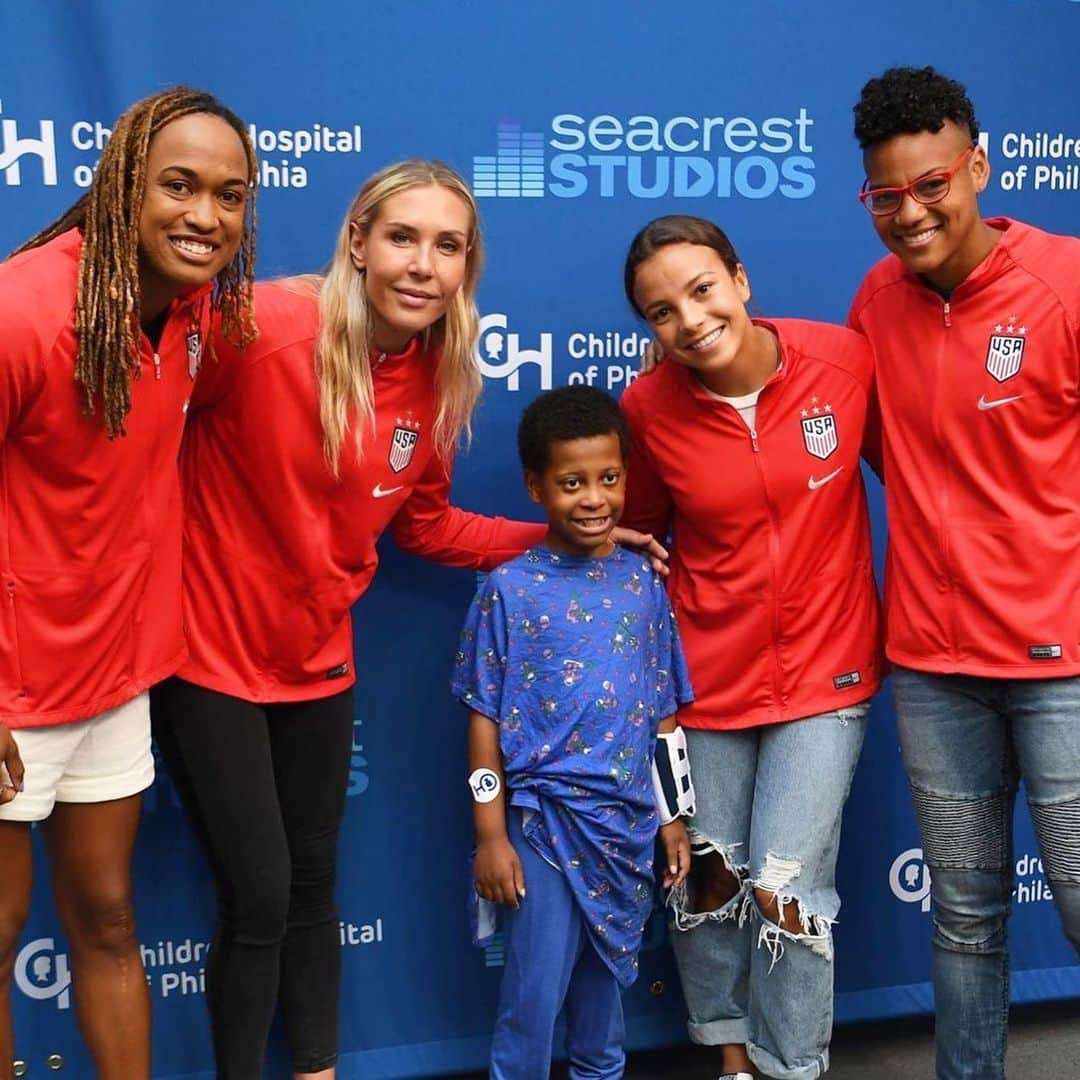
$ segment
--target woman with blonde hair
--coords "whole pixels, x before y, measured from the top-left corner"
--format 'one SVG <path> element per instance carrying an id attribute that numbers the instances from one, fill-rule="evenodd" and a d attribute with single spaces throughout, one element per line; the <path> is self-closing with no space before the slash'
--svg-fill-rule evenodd
<path id="1" fill-rule="evenodd" d="M 544 527 L 462 512 L 448 503 L 454 447 L 467 431 L 482 382 L 474 357 L 478 325 L 474 294 L 483 264 L 474 198 L 460 176 L 439 162 L 410 161 L 387 167 L 367 181 L 349 209 L 326 277 L 261 284 L 254 291 L 260 341 L 242 352 L 220 346 L 221 362 L 199 381 L 181 459 L 186 489 L 185 616 L 191 659 L 154 697 L 155 728 L 214 870 L 219 896 L 219 923 L 207 970 L 207 991 L 219 1076 L 259 1078 L 272 1014 L 280 998 L 297 1076 L 331 1077 L 336 1058 L 340 948 L 334 888 L 338 828 L 343 811 L 354 718 L 351 607 L 366 590 L 377 568 L 376 542 L 387 526 L 403 550 L 460 567 L 491 568 L 540 540 Z"/>

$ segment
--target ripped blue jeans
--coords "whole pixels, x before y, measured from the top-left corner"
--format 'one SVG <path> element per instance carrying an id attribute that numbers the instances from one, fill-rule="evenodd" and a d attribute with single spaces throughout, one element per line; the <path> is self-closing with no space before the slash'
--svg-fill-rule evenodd
<path id="1" fill-rule="evenodd" d="M 710 1045 L 745 1044 L 755 1066 L 767 1077 L 814 1080 L 826 1071 L 832 1026 L 834 971 L 831 928 L 841 906 L 834 882 L 842 813 L 865 735 L 868 703 L 795 721 L 740 731 L 686 730 L 697 811 L 688 823 L 695 857 L 717 852 L 739 881 L 739 892 L 717 909 L 702 912 L 696 900 L 694 874 L 670 896 L 674 925 L 673 944 L 689 1013 L 688 1031 L 693 1042 Z M 764 915 L 756 902 L 754 888 L 776 894 L 782 914 L 796 903 L 802 932 L 793 934 Z"/>
<path id="2" fill-rule="evenodd" d="M 1014 881 L 1012 823 L 1018 780 L 1022 777 L 1042 859 L 1066 937 L 1080 952 L 1080 677 L 1011 680 L 927 673 L 896 667 L 893 682 L 903 756 L 931 879 L 934 919 L 934 976 L 938 1080 L 1000 1080 L 1004 1079 L 1009 988 L 1007 931 Z"/>

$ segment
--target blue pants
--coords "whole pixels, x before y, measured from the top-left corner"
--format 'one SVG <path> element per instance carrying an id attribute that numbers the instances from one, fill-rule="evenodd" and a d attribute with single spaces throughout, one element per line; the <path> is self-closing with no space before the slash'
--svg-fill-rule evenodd
<path id="1" fill-rule="evenodd" d="M 494 1080 L 549 1080 L 555 1023 L 565 1004 L 570 1080 L 617 1080 L 623 1076 L 625 1057 L 622 1047 L 624 1029 L 620 985 L 589 939 L 582 916 L 563 874 L 544 860 L 522 834 L 522 810 L 511 807 L 508 813 L 508 835 L 523 865 L 526 893 L 518 910 L 505 909 L 506 961 L 492 1046 L 490 1077 Z"/>
<path id="2" fill-rule="evenodd" d="M 1018 779 L 1024 780 L 1031 817 L 1048 880 L 1067 938 L 1080 952 L 1080 677 L 1009 680 L 926 673 L 897 667 L 892 677 L 903 755 L 931 879 L 934 908 L 934 976 L 938 1080 L 1004 1080 L 1009 993 L 1007 927 L 1014 877 L 1012 822 Z"/>
<path id="3" fill-rule="evenodd" d="M 675 931 L 672 941 L 689 1013 L 688 1031 L 693 1042 L 709 1045 L 745 1044 L 752 1062 L 764 1076 L 786 1080 L 815 1080 L 827 1071 L 833 1012 L 833 946 L 831 928 L 841 906 L 834 880 L 843 811 L 867 725 L 867 706 L 861 704 L 791 722 L 733 731 L 686 730 L 697 809 L 688 824 L 695 853 L 717 852 L 741 885 L 739 891 L 718 910 L 700 911 L 695 899 L 695 875 L 671 894 Z M 795 934 L 768 919 L 753 899 L 754 888 L 775 894 L 782 905 L 797 904 L 802 932 Z"/>

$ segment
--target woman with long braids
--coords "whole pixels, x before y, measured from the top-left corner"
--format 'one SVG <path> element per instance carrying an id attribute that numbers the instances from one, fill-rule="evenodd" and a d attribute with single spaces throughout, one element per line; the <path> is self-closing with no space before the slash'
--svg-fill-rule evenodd
<path id="1" fill-rule="evenodd" d="M 153 780 L 147 687 L 177 671 L 185 655 L 180 613 L 180 490 L 176 463 L 185 415 L 215 313 L 224 337 L 240 348 L 255 337 L 250 304 L 254 254 L 254 155 L 241 120 L 210 95 L 177 87 L 136 102 L 116 123 L 89 190 L 71 209 L 0 265 L 0 565 L 4 594 L 0 612 L 0 722 L 14 733 L 26 772 L 9 752 L 7 791 L 0 798 L 0 1077 L 10 1078 L 14 1052 L 9 1000 L 14 958 L 31 897 L 31 822 L 43 822 L 58 912 L 70 944 L 76 1015 L 100 1079 L 139 1080 L 150 1073 L 150 1005 L 134 924 L 130 865 L 143 791 Z"/>
<path id="2" fill-rule="evenodd" d="M 376 540 L 389 527 L 400 548 L 451 565 L 488 569 L 538 542 L 546 528 L 462 512 L 448 504 L 452 461 L 481 389 L 474 354 L 478 321 L 474 299 L 483 257 L 475 204 L 465 181 L 441 163 L 414 161 L 390 166 L 368 180 L 349 208 L 325 279 L 258 285 L 255 305 L 261 340 L 243 353 L 223 345 L 220 363 L 199 382 L 185 439 L 185 619 L 191 655 L 187 665 L 154 692 L 154 729 L 202 838 L 218 885 L 219 922 L 206 974 L 218 1076 L 241 1080 L 259 1078 L 274 1005 L 280 1001 L 297 1077 L 332 1077 L 336 1060 L 340 950 L 334 894 L 338 830 L 344 807 L 353 725 L 353 649 L 350 608 L 367 589 L 377 568 Z"/>

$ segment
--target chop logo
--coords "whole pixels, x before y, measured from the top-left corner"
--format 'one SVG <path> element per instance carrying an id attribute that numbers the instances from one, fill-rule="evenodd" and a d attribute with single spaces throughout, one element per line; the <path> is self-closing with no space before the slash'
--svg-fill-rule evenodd
<path id="1" fill-rule="evenodd" d="M 930 872 L 923 859 L 923 852 L 921 848 L 911 848 L 900 853 L 893 862 L 889 871 L 889 883 L 891 891 L 901 901 L 911 903 L 919 903 L 923 912 L 928 912 L 930 908 Z"/>
<path id="2" fill-rule="evenodd" d="M 38 1000 L 46 1000 L 56 997 L 58 1009 L 70 1009 L 70 986 L 71 980 L 67 955 L 56 951 L 54 938 L 41 938 L 29 942 L 17 955 L 15 966 L 15 983 L 26 997 Z"/>
<path id="3" fill-rule="evenodd" d="M 509 332 L 507 315 L 500 313 L 491 313 L 481 318 L 479 326 L 479 339 L 477 357 L 481 373 L 488 378 L 505 378 L 507 390 L 518 391 L 520 386 L 520 369 L 526 365 L 535 365 L 539 370 L 540 390 L 550 390 L 553 385 L 553 359 L 552 336 L 551 332 L 543 332 L 539 335 L 540 343 L 537 349 L 521 349 L 519 333 Z"/>
<path id="4" fill-rule="evenodd" d="M 22 182 L 22 159 L 28 156 L 40 159 L 44 185 L 57 186 L 57 163 L 55 145 L 55 123 L 51 120 L 41 120 L 38 126 L 38 137 L 21 135 L 15 119 L 5 118 L 0 121 L 0 172 L 8 186 L 20 186 Z M 0 113 L 2 113 L 2 101 L 0 101 Z"/>

